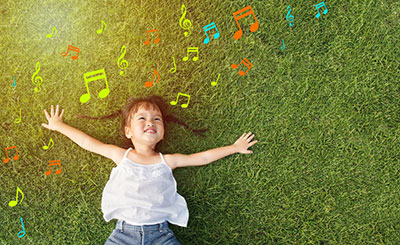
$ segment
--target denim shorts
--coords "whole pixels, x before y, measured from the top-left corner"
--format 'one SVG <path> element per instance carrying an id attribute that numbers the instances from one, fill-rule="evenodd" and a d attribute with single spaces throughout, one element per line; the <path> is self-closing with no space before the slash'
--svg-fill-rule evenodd
<path id="1" fill-rule="evenodd" d="M 105 245 L 116 245 L 114 244 L 123 245 L 180 245 L 182 244 L 178 241 L 173 232 L 168 226 L 168 222 L 166 221 L 158 224 L 150 225 L 145 225 L 137 226 L 128 224 L 124 221 L 118 220 L 115 228 L 110 236 L 105 243 Z"/>

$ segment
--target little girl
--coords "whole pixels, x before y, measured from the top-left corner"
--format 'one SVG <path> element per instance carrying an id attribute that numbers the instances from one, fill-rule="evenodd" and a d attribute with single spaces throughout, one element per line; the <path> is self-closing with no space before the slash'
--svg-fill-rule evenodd
<path id="1" fill-rule="evenodd" d="M 59 132 L 65 135 L 84 149 L 99 154 L 112 160 L 117 166 L 113 168 L 109 179 L 103 191 L 102 202 L 101 206 L 104 218 L 107 222 L 114 218 L 118 220 L 115 228 L 105 244 L 180 244 L 168 226 L 168 222 L 179 226 L 186 227 L 188 222 L 189 214 L 185 199 L 177 193 L 176 182 L 172 173 L 174 169 L 180 167 L 205 165 L 234 153 L 249 154 L 253 152 L 247 149 L 258 141 L 250 141 L 255 137 L 251 132 L 243 134 L 234 144 L 188 155 L 180 154 L 166 154 L 156 151 L 156 145 L 164 139 L 167 119 L 183 124 L 190 129 L 187 125 L 170 115 L 166 115 L 167 105 L 159 96 L 152 96 L 141 99 L 133 99 L 125 106 L 123 110 L 102 118 L 106 118 L 122 114 L 123 120 L 121 127 L 124 136 L 131 141 L 133 148 L 125 149 L 115 145 L 105 144 L 77 129 L 66 124 L 62 120 L 64 109 L 59 114 L 59 105 L 57 105 L 55 112 L 52 104 L 50 116 L 45 109 L 44 112 L 49 124 L 41 124 L 45 128 Z"/>

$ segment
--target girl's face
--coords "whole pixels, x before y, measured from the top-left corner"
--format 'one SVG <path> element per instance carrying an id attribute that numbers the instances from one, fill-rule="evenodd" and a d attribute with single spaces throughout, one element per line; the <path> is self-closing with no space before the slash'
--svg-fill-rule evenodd
<path id="1" fill-rule="evenodd" d="M 146 110 L 142 105 L 135 114 L 132 116 L 130 121 L 130 125 L 125 127 L 126 136 L 131 139 L 133 143 L 136 143 L 150 145 L 156 144 L 163 139 L 164 135 L 164 126 L 162 116 L 159 110 Z"/>

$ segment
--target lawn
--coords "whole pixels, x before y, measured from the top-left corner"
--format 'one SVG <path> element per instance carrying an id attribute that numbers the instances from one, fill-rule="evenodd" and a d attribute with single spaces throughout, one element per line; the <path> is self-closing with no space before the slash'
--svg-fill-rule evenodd
<path id="1" fill-rule="evenodd" d="M 318 1 L 220 1 L 113 1 L 5 0 L 0 3 L 0 71 L 2 88 L 0 94 L 0 244 L 103 244 L 112 232 L 116 221 L 105 222 L 101 210 L 102 191 L 115 164 L 111 160 L 84 150 L 65 136 L 42 127 L 41 123 L 47 123 L 43 110 L 58 103 L 64 110 L 64 122 L 85 132 L 103 142 L 121 146 L 120 119 L 94 120 L 78 118 L 79 114 L 103 117 L 123 107 L 129 97 L 142 97 L 153 94 L 160 95 L 168 102 L 176 100 L 178 93 L 190 95 L 188 108 L 181 107 L 187 100 L 181 97 L 176 105 L 170 105 L 171 112 L 194 128 L 209 128 L 203 138 L 177 124 L 168 125 L 168 136 L 161 146 L 161 152 L 190 154 L 234 143 L 243 132 L 253 132 L 259 142 L 252 147 L 253 155 L 234 154 L 204 166 L 174 169 L 178 192 L 187 200 L 190 216 L 187 228 L 170 225 L 181 244 L 400 244 L 400 100 L 399 71 L 400 2 L 389 0 L 343 1 L 325 1 L 320 17 L 316 19 Z M 238 29 L 234 13 L 250 5 L 260 26 L 252 33 L 249 28 L 256 21 L 251 15 L 238 19 L 244 34 L 236 40 L 233 36 Z M 87 92 L 85 80 L 94 70 L 104 76 L 87 84 L 92 97 L 82 104 L 80 97 Z M 50 161 L 60 160 L 63 172 L 46 175 Z M 210 42 L 204 45 L 205 32 L 202 28 L 214 22 L 216 27 L 208 31 Z M 198 49 L 198 60 L 193 62 L 194 53 L 190 53 L 188 61 L 183 61 L 189 47 Z M 13 208 L 8 203 L 16 198 L 18 187 L 25 195 Z M 161 79 L 150 88 L 143 85 L 151 80 L 155 70 Z M 108 85 L 109 95 L 100 99 L 98 93 Z M 50 139 L 55 143 L 50 149 L 43 149 Z M 181 25 L 183 20 L 190 20 L 190 27 Z M 20 238 L 22 228 L 21 217 L 26 235 Z M 155 43 L 156 32 L 150 30 L 158 30 L 159 41 Z M 221 36 L 213 38 L 217 28 Z M 187 9 L 184 15 L 181 8 L 183 3 Z M 16 148 L 20 158 L 14 160 Z M 210 84 L 218 79 L 217 86 Z M 8 153 L 10 160 L 4 164 Z"/>

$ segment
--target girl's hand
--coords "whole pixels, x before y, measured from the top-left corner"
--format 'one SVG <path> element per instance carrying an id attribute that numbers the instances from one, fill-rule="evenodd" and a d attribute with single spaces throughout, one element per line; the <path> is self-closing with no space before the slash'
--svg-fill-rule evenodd
<path id="1" fill-rule="evenodd" d="M 62 121 L 62 117 L 64 112 L 64 109 L 62 110 L 60 115 L 58 115 L 59 113 L 59 105 L 57 105 L 55 113 L 54 114 L 54 109 L 52 104 L 51 106 L 51 117 L 45 109 L 44 112 L 46 117 L 48 121 L 48 124 L 44 124 L 43 122 L 42 126 L 48 129 L 52 130 L 56 130 L 58 126 L 59 125 L 63 123 Z"/>
<path id="2" fill-rule="evenodd" d="M 233 145 L 238 153 L 246 154 L 250 154 L 254 152 L 252 151 L 247 149 L 253 145 L 258 142 L 257 140 L 250 142 L 254 137 L 255 135 L 250 132 L 248 134 L 244 133 Z"/>

